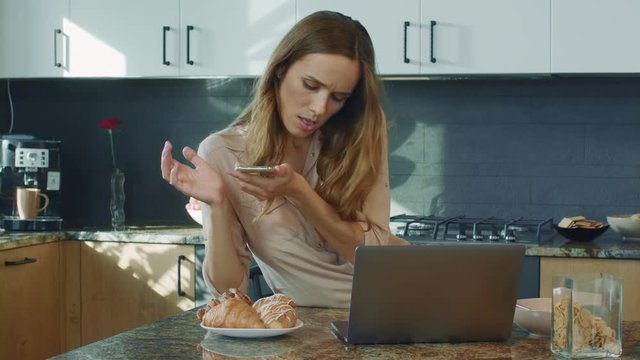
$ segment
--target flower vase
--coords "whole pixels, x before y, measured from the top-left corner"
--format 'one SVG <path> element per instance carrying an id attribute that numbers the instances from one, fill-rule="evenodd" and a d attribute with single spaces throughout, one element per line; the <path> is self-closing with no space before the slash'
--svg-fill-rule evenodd
<path id="1" fill-rule="evenodd" d="M 121 231 L 125 230 L 125 215 L 124 211 L 125 195 L 124 189 L 125 175 L 123 172 L 116 168 L 111 175 L 110 186 L 111 184 L 110 205 L 112 229 L 115 231 Z"/>

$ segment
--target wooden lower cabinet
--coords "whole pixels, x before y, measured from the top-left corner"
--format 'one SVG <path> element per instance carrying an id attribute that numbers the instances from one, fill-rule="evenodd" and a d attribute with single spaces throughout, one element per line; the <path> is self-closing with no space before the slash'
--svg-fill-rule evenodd
<path id="1" fill-rule="evenodd" d="M 82 324 L 82 345 L 87 344 L 181 312 L 195 307 L 195 248 L 191 245 L 147 244 L 82 241 L 81 245 L 80 270 L 81 278 L 80 282 L 82 310 L 81 318 Z M 184 294 L 178 295 L 178 281 Z"/>
<path id="2" fill-rule="evenodd" d="M 61 329 L 64 329 L 62 317 L 63 302 L 60 287 L 61 280 L 60 269 L 61 254 L 59 242 L 37 245 L 8 250 L 0 251 L 0 358 L 7 359 L 43 359 L 62 352 Z"/>
<path id="3" fill-rule="evenodd" d="M 613 275 L 623 279 L 623 320 L 630 321 L 640 321 L 640 280 L 640 260 L 620 259 L 569 258 L 541 257 L 540 284 L 540 297 L 551 297 L 552 291 L 552 279 L 554 275 L 566 275 L 586 273 L 604 273 Z"/>

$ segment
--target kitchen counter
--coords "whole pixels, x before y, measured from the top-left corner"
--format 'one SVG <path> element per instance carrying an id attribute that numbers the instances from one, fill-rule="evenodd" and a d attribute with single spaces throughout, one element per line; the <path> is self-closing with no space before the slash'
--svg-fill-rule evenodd
<path id="1" fill-rule="evenodd" d="M 66 240 L 80 240 L 141 243 L 192 245 L 204 244 L 201 227 L 167 226 L 148 226 L 146 227 L 130 227 L 125 231 L 117 232 L 100 229 L 88 229 L 45 232 L 6 232 L 0 235 L 0 251 L 14 248 Z M 526 244 L 526 256 L 554 257 L 589 258 L 622 259 L 640 259 L 640 241 L 622 241 L 618 234 L 609 230 L 606 234 L 593 241 L 585 243 L 571 242 L 558 235 L 548 241 L 541 244 Z M 415 242 L 415 244 L 433 244 L 452 243 L 452 241 L 444 242 L 427 241 L 425 242 Z"/>
<path id="2" fill-rule="evenodd" d="M 66 240 L 93 241 L 143 243 L 164 244 L 195 245 L 204 244 L 204 239 L 201 227 L 171 226 L 146 226 L 144 227 L 129 227 L 124 231 L 111 231 L 103 229 L 88 229 L 40 232 L 20 232 L 8 231 L 0 234 L 0 251 L 15 248 Z"/>
<path id="3" fill-rule="evenodd" d="M 333 320 L 343 320 L 348 318 L 348 311 L 341 309 L 309 308 L 299 307 L 297 311 L 300 319 L 304 322 L 304 327 L 287 335 L 265 339 L 236 339 L 209 333 L 200 327 L 195 315 L 196 309 L 184 312 L 172 317 L 93 343 L 55 357 L 53 359 L 141 359 L 164 358 L 199 359 L 261 358 L 268 359 L 401 359 L 418 358 L 441 359 L 462 358 L 555 359 L 549 349 L 549 338 L 536 338 L 528 336 L 526 332 L 514 327 L 511 340 L 503 342 L 383 345 L 370 345 L 346 346 L 332 334 L 329 323 Z M 640 359 L 640 322 L 623 322 L 623 359 Z"/>

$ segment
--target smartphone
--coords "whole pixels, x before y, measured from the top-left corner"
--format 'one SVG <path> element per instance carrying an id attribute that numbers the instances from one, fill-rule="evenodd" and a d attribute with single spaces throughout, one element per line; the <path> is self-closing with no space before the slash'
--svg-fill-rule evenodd
<path id="1" fill-rule="evenodd" d="M 263 166 L 241 165 L 236 165 L 234 169 L 234 170 L 245 173 L 253 173 L 260 174 L 269 173 L 274 171 L 274 168 L 271 166 Z"/>

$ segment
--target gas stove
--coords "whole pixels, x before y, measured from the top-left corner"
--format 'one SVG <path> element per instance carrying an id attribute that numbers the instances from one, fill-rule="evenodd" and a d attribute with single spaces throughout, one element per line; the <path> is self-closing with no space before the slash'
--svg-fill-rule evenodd
<path id="1" fill-rule="evenodd" d="M 535 219 L 517 218 L 512 219 L 491 217 L 481 218 L 473 218 L 462 216 L 445 217 L 432 215 L 427 216 L 411 215 L 402 214 L 390 217 L 391 230 L 395 235 L 411 242 L 428 241 L 451 241 L 484 243 L 499 242 L 509 243 L 540 244 L 553 238 L 555 234 L 553 223 L 553 218 L 539 220 Z"/>

